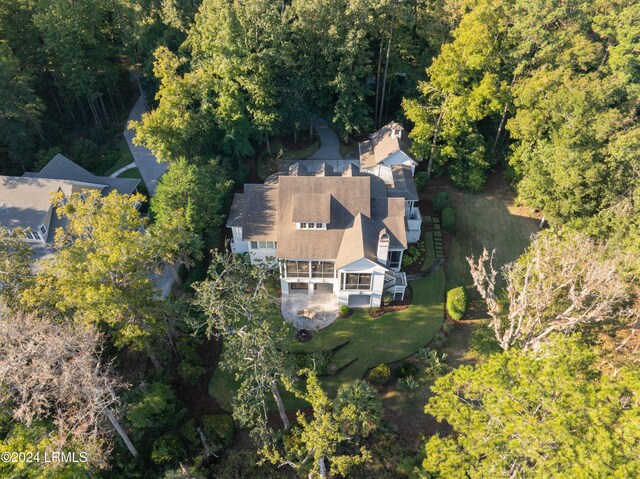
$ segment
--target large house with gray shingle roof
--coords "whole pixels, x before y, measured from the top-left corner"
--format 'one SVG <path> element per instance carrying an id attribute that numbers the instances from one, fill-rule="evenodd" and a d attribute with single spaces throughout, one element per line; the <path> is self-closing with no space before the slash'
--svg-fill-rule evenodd
<path id="1" fill-rule="evenodd" d="M 28 231 L 25 241 L 36 244 L 44 244 L 52 241 L 56 227 L 61 226 L 60 220 L 55 213 L 51 203 L 52 195 L 61 192 L 66 196 L 89 189 L 98 189 L 104 196 L 115 190 L 121 194 L 130 194 L 135 192 L 140 180 L 136 179 L 101 177 L 94 175 L 62 155 L 58 154 L 39 172 L 29 172 L 20 177 L 0 176 L 0 225 L 10 230 L 22 228 Z"/>
<path id="2" fill-rule="evenodd" d="M 231 246 L 234 253 L 248 253 L 253 262 L 266 261 L 279 267 L 282 294 L 332 292 L 340 304 L 358 307 L 380 307 L 383 294 L 387 292 L 403 298 L 407 283 L 406 275 L 400 271 L 404 251 L 408 244 L 419 240 L 421 219 L 416 206 L 418 197 L 413 178 L 414 160 L 402 152 L 387 165 L 384 158 L 373 165 L 371 158 L 365 158 L 367 167 L 363 170 L 352 163 L 339 173 L 327 164 L 312 173 L 301 163 L 293 164 L 286 173 L 273 175 L 263 184 L 246 184 L 243 193 L 235 194 L 227 224 L 233 235 Z M 376 166 L 390 169 L 388 181 L 376 174 Z M 390 156 L 398 154 L 391 146 L 385 145 Z M 379 133 L 381 142 L 385 142 L 384 134 Z"/>

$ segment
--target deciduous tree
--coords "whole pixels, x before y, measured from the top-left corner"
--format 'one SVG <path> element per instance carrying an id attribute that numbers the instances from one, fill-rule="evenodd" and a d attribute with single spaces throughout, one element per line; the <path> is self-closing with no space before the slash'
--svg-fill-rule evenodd
<path id="1" fill-rule="evenodd" d="M 536 346 L 554 332 L 567 333 L 578 331 L 587 331 L 597 325 L 613 322 L 626 326 L 634 314 L 629 305 L 631 294 L 622 276 L 624 257 L 609 254 L 606 244 L 598 243 L 581 234 L 569 232 L 564 235 L 542 234 L 535 239 L 527 252 L 516 261 L 507 265 L 499 272 L 493 269 L 491 255 L 485 250 L 477 261 L 473 257 L 467 258 L 475 285 L 487 304 L 496 339 L 503 350 L 516 346 L 527 349 Z M 504 294 L 497 290 L 497 281 L 500 276 L 504 281 Z"/>
<path id="2" fill-rule="evenodd" d="M 207 333 L 220 335 L 224 342 L 222 367 L 234 373 L 240 384 L 234 403 L 234 418 L 244 425 L 253 427 L 258 435 L 266 432 L 267 410 L 267 396 L 272 395 L 276 403 L 284 427 L 289 428 L 289 422 L 279 390 L 281 384 L 291 379 L 285 351 L 281 348 L 286 337 L 286 326 L 276 312 L 273 294 L 268 290 L 266 282 L 272 273 L 267 265 L 251 265 L 248 258 L 227 252 L 213 251 L 208 280 L 196 285 L 198 304 L 207 315 Z"/>
<path id="3" fill-rule="evenodd" d="M 21 228 L 17 228 L 10 231 L 6 228 L 0 226 L 0 297 L 7 304 L 13 306 L 17 305 L 21 293 L 26 287 L 30 285 L 33 275 L 31 268 L 32 256 L 32 251 L 30 246 L 24 239 L 26 236 L 27 232 Z"/>
<path id="4" fill-rule="evenodd" d="M 38 420 L 51 419 L 57 430 L 55 448 L 62 448 L 68 441 L 88 453 L 88 461 L 95 466 L 106 467 L 114 429 L 118 432 L 134 456 L 138 454 L 117 418 L 119 411 L 119 401 L 114 391 L 123 385 L 100 356 L 102 340 L 95 331 L 74 323 L 18 312 L 9 312 L 4 306 L 0 307 L 0 401 L 10 408 L 14 419 L 29 425 Z"/>
<path id="5" fill-rule="evenodd" d="M 343 401 L 338 407 L 326 394 L 313 371 L 302 371 L 306 376 L 306 391 L 303 392 L 290 388 L 296 395 L 310 404 L 312 409 L 311 417 L 307 418 L 303 412 L 297 412 L 298 423 L 285 433 L 282 443 L 273 442 L 264 446 L 260 452 L 264 459 L 274 464 L 291 466 L 301 474 L 306 474 L 310 477 L 346 476 L 351 469 L 370 460 L 371 456 L 366 447 L 358 445 L 358 435 L 366 435 L 378 426 L 378 414 L 372 411 L 377 408 L 369 400 L 366 406 L 362 401 L 358 401 L 364 409 L 357 411 L 352 407 L 344 407 Z M 358 415 L 366 419 L 366 423 L 354 429 L 354 418 Z M 341 395 L 343 399 L 359 387 L 344 388 Z"/>
<path id="6" fill-rule="evenodd" d="M 114 192 L 105 198 L 97 191 L 84 190 L 83 194 L 75 193 L 68 197 L 58 193 L 54 201 L 58 214 L 67 219 L 67 225 L 56 232 L 54 247 L 56 252 L 53 258 L 44 262 L 33 287 L 23 293 L 24 303 L 34 310 L 46 306 L 88 324 L 104 327 L 110 332 L 117 346 L 128 345 L 148 352 L 155 365 L 159 365 L 150 343 L 170 333 L 166 322 L 162 320 L 163 302 L 158 296 L 151 275 L 174 248 L 174 237 L 156 235 L 146 218 L 142 217 L 137 208 L 144 199 L 143 195 L 120 195 Z"/>

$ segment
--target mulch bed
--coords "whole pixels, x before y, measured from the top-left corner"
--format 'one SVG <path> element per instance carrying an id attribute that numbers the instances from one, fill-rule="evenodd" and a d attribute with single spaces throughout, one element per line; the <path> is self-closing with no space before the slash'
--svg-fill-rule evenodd
<path id="1" fill-rule="evenodd" d="M 412 289 L 410 285 L 408 285 L 405 291 L 403 300 L 396 300 L 392 301 L 389 305 L 383 306 L 381 308 L 384 312 L 397 311 L 403 310 L 408 308 L 412 304 L 413 300 L 413 293 Z"/>
<path id="2" fill-rule="evenodd" d="M 350 317 L 354 314 L 354 310 L 352 308 L 348 314 L 344 315 L 341 313 L 338 314 L 338 317 L 342 319 L 345 319 Z"/>
<path id="3" fill-rule="evenodd" d="M 425 259 L 426 251 L 425 254 L 421 256 L 420 260 L 408 266 L 403 266 L 402 271 L 406 273 L 407 275 L 418 274 L 421 272 L 421 269 L 424 262 L 424 257 Z M 422 237 L 421 240 L 422 242 Z"/>
<path id="4" fill-rule="evenodd" d="M 292 151 L 297 151 L 302 150 L 312 145 L 316 140 L 316 135 L 309 136 L 308 130 L 304 131 L 300 131 L 297 136 L 297 144 L 294 140 L 293 135 L 282 137 L 281 139 L 283 146 Z"/>

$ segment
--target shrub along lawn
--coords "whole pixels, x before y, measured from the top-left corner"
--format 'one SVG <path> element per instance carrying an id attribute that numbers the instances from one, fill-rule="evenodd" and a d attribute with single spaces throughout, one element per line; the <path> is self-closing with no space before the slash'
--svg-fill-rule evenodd
<path id="1" fill-rule="evenodd" d="M 333 393 L 341 383 L 354 379 L 362 378 L 368 369 L 382 363 L 387 363 L 399 360 L 411 355 L 424 346 L 436 335 L 443 322 L 444 280 L 444 272 L 441 270 L 429 276 L 410 283 L 414 293 L 413 304 L 408 309 L 386 313 L 378 318 L 370 317 L 367 310 L 358 310 L 349 318 L 339 319 L 331 326 L 314 334 L 312 340 L 306 344 L 291 342 L 290 351 L 307 351 L 330 350 L 347 341 L 348 343 L 337 349 L 331 361 L 338 367 L 349 364 L 334 375 L 322 376 L 322 383 Z"/>

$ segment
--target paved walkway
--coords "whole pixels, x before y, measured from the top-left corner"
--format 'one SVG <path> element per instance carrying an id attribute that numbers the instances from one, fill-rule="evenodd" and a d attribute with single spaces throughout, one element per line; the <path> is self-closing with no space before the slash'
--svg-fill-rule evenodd
<path id="1" fill-rule="evenodd" d="M 141 146 L 136 146 L 131 142 L 136 132 L 125 127 L 124 135 L 134 159 L 135 164 L 138 168 L 150 194 L 153 195 L 156 189 L 158 180 L 167 169 L 167 164 L 158 162 L 156 158 L 149 149 Z M 142 114 L 146 109 L 144 98 L 140 96 L 131 111 L 127 123 L 128 126 L 129 121 L 140 121 Z"/>
<path id="2" fill-rule="evenodd" d="M 358 158 L 343 158 L 340 152 L 340 141 L 335 131 L 330 128 L 325 120 L 316 117 L 313 121 L 315 131 L 320 139 L 320 147 L 315 153 L 304 160 L 300 160 L 300 163 L 306 166 L 309 171 L 318 171 L 324 163 L 331 166 L 336 172 L 344 170 L 350 164 L 354 164 L 359 167 L 359 162 Z"/>
<path id="3" fill-rule="evenodd" d="M 135 161 L 119 169 L 110 175 L 108 176 L 116 178 L 117 177 L 124 172 L 131 169 L 136 168 L 136 164 Z"/>

